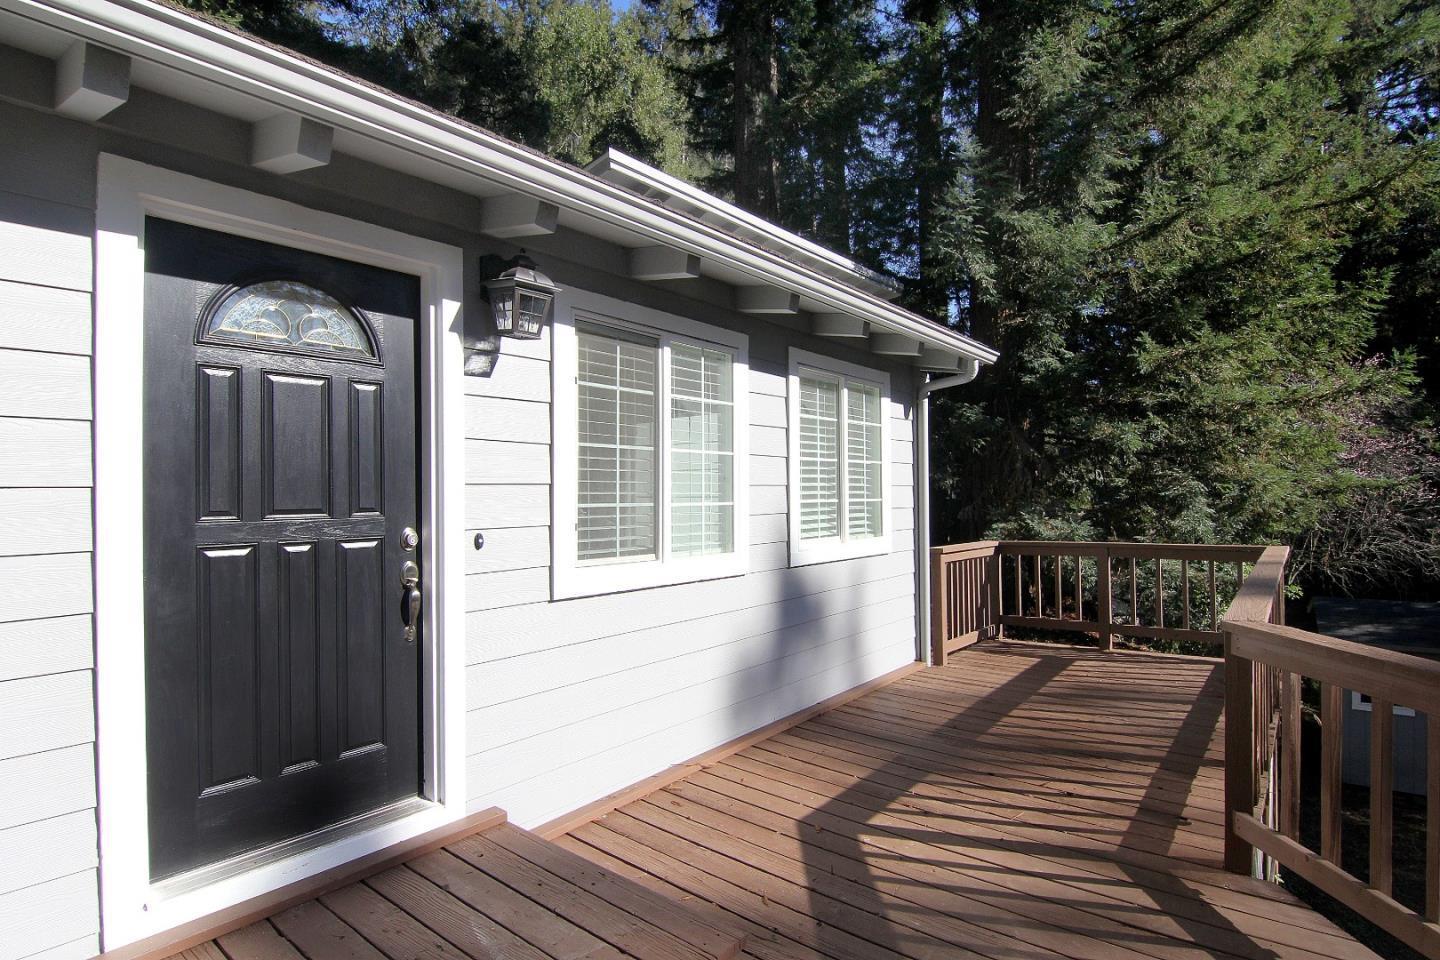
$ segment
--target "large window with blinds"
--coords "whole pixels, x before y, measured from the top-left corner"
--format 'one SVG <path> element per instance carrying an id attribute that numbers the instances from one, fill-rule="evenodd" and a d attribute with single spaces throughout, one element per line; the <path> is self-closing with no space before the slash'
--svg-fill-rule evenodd
<path id="1" fill-rule="evenodd" d="M 624 318 L 577 312 L 569 329 L 556 328 L 556 559 L 556 596 L 575 596 L 743 573 L 745 561 L 744 385 L 747 381 L 744 337 L 689 321 L 629 306 Z"/>
<path id="2" fill-rule="evenodd" d="M 792 349 L 790 371 L 790 494 L 791 562 L 796 565 L 888 552 L 889 485 L 887 456 L 888 432 L 885 410 L 889 392 L 888 374 Z"/>

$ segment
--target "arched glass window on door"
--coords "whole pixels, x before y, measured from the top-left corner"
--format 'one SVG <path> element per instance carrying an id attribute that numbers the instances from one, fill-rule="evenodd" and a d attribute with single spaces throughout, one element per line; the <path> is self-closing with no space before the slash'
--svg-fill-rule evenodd
<path id="1" fill-rule="evenodd" d="M 232 290 L 223 296 L 202 322 L 201 340 L 243 344 L 255 347 L 316 355 L 374 359 L 376 355 L 373 339 L 364 320 L 326 293 L 312 286 L 292 280 L 266 280 Z"/>

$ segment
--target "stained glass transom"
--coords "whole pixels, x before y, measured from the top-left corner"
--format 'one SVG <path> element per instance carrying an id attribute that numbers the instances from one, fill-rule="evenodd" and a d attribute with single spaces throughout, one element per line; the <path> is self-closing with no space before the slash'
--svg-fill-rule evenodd
<path id="1" fill-rule="evenodd" d="M 256 346 L 323 354 L 329 353 L 374 358 L 375 352 L 363 323 L 357 316 L 323 291 L 296 281 L 270 279 L 232 291 L 210 315 L 203 333 L 206 339 L 218 339 Z"/>

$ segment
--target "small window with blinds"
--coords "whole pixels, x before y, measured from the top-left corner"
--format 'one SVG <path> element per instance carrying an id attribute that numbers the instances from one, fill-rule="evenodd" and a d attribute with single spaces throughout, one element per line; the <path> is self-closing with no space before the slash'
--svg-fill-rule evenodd
<path id="1" fill-rule="evenodd" d="M 576 317 L 573 327 L 559 333 L 556 362 L 565 369 L 574 357 L 573 461 L 556 460 L 556 522 L 573 528 L 573 551 L 567 536 L 557 539 L 556 596 L 575 596 L 745 572 L 743 435 L 745 366 L 743 337 L 717 330 L 715 341 L 699 335 L 709 329 L 679 318 L 667 318 L 689 334 L 631 321 Z M 557 427 L 556 444 L 571 447 L 569 431 Z M 565 334 L 573 331 L 573 353 Z M 566 399 L 557 388 L 557 405 Z"/>
<path id="2" fill-rule="evenodd" d="M 801 564 L 888 552 L 888 509 L 886 404 L 888 397 L 888 375 L 793 349 L 791 363 L 791 563 Z"/>

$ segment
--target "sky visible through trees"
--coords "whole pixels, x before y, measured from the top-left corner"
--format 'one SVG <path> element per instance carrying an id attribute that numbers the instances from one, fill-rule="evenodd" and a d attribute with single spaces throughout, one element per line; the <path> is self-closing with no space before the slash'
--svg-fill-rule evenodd
<path id="1" fill-rule="evenodd" d="M 1440 456 L 1430 418 L 1440 382 L 1440 87 L 1440 7 L 1410 0 L 615 0 L 399 0 L 191 0 L 191 5 L 571 162 L 584 163 L 611 144 L 906 282 L 906 304 L 1000 347 L 1003 360 L 970 387 L 938 395 L 935 417 L 936 542 L 986 535 L 1296 544 L 1296 576 L 1312 588 L 1378 595 L 1440 596 Z"/>

